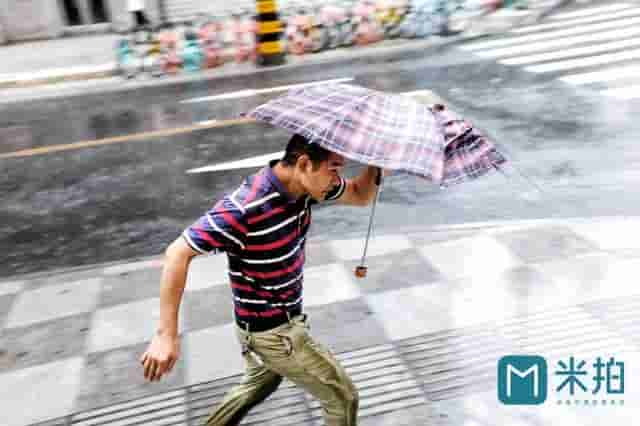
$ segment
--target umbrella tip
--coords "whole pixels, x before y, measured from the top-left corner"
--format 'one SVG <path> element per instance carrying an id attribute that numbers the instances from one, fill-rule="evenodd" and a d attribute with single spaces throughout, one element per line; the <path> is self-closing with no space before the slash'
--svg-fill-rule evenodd
<path id="1" fill-rule="evenodd" d="M 357 266 L 355 269 L 355 276 L 358 278 L 362 278 L 366 277 L 367 273 L 367 267 L 365 266 Z"/>

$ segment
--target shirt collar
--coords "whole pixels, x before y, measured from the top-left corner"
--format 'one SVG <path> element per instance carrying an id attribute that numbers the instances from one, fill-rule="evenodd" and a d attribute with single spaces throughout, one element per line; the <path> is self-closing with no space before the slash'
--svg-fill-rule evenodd
<path id="1" fill-rule="evenodd" d="M 289 202 L 293 202 L 297 201 L 295 197 L 289 192 L 287 190 L 284 185 L 276 175 L 273 171 L 273 167 L 280 161 L 276 159 L 269 162 L 268 166 L 266 167 L 264 172 L 266 177 L 269 181 L 284 198 Z"/>

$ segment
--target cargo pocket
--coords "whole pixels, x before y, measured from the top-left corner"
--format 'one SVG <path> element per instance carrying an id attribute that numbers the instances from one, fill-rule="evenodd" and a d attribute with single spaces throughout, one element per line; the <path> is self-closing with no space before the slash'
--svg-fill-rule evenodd
<path id="1" fill-rule="evenodd" d="M 292 354 L 291 346 L 280 334 L 272 333 L 266 333 L 261 335 L 253 334 L 251 337 L 251 345 L 252 349 L 262 360 L 265 364 L 273 364 L 288 360 Z"/>
<path id="2" fill-rule="evenodd" d="M 299 353 L 306 342 L 307 336 L 307 329 L 304 322 L 294 321 L 291 327 L 285 331 L 273 333 L 280 338 L 282 343 L 285 348 L 288 357 L 295 357 L 296 353 Z"/>

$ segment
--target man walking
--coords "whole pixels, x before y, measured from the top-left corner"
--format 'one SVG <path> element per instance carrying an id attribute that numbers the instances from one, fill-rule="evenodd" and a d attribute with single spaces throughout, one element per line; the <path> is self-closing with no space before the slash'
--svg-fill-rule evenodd
<path id="1" fill-rule="evenodd" d="M 242 382 L 230 391 L 208 419 L 207 426 L 237 425 L 249 411 L 276 390 L 284 377 L 302 387 L 321 402 L 325 424 L 329 426 L 353 426 L 357 422 L 358 392 L 344 369 L 327 349 L 312 339 L 302 305 L 302 290 L 306 235 L 311 222 L 311 206 L 319 201 L 334 200 L 343 204 L 365 206 L 375 197 L 380 170 L 369 166 L 356 178 L 346 181 L 339 174 L 344 166 L 343 158 L 295 134 L 289 142 L 283 159 L 274 161 L 257 173 L 247 178 L 236 191 L 227 195 L 172 243 L 166 251 L 160 294 L 160 320 L 157 333 L 141 358 L 145 378 L 153 382 L 171 371 L 179 357 L 178 320 L 179 308 L 191 259 L 198 254 L 226 252 L 229 264 L 229 277 L 232 289 L 237 336 L 241 344 L 246 370 Z"/>

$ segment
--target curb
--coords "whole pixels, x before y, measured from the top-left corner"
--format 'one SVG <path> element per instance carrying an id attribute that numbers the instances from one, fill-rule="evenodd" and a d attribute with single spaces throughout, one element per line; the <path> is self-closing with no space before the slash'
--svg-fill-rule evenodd
<path id="1" fill-rule="evenodd" d="M 631 215 L 614 215 L 610 216 L 572 217 L 525 219 L 513 219 L 489 221 L 482 221 L 451 224 L 400 227 L 392 231 L 383 228 L 373 233 L 373 238 L 388 235 L 402 235 L 431 233 L 435 235 L 452 234 L 454 235 L 461 232 L 472 232 L 491 231 L 497 229 L 533 228 L 538 226 L 561 225 L 576 225 L 598 223 L 614 221 L 624 221 L 639 220 L 640 217 Z M 125 264 L 162 261 L 163 254 L 138 256 L 127 259 L 53 269 L 9 276 L 0 278 L 0 286 L 8 282 L 25 281 L 36 279 L 45 276 L 74 274 L 90 270 L 118 267 Z M 364 239 L 365 233 L 361 231 L 355 231 L 343 235 L 338 238 L 319 235 L 308 237 L 308 244 L 325 244 L 331 241 L 357 239 Z"/>

